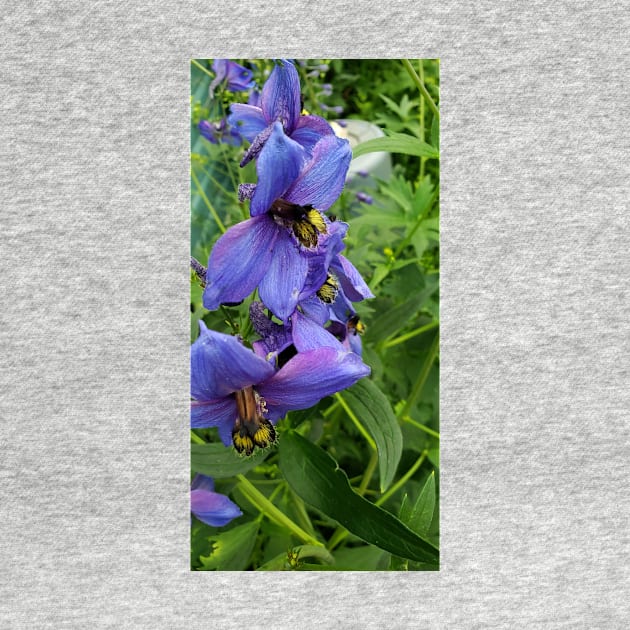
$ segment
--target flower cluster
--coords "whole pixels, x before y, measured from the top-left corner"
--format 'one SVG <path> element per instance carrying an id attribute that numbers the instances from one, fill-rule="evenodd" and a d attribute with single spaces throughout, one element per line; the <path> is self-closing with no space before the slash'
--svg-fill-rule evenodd
<path id="1" fill-rule="evenodd" d="M 374 296 L 355 267 L 342 254 L 348 224 L 325 214 L 342 192 L 352 154 L 348 141 L 337 137 L 325 119 L 302 113 L 298 72 L 292 62 L 284 60 L 277 62 L 255 103 L 233 104 L 225 128 L 250 142 L 240 166 L 255 159 L 257 182 L 239 186 L 240 202 L 249 200 L 250 218 L 228 229 L 215 244 L 205 269 L 195 260 L 192 267 L 204 287 L 203 306 L 210 310 L 241 302 L 257 290 L 259 298 L 250 304 L 249 314 L 252 327 L 259 337 L 249 349 L 240 337 L 210 331 L 201 320 L 200 334 L 191 349 L 192 428 L 217 427 L 222 442 L 247 455 L 276 441 L 275 423 L 289 411 L 308 408 L 321 399 L 350 386 L 371 371 L 361 358 L 361 346 L 357 336 L 363 329 L 352 303 Z M 232 68 L 235 87 L 244 86 L 247 78 Z M 220 81 L 233 81 L 227 69 Z"/>

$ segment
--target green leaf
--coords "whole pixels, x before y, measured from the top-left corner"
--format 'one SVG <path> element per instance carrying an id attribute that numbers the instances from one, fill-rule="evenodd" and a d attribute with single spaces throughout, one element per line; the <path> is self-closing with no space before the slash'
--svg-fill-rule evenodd
<path id="1" fill-rule="evenodd" d="M 217 478 L 224 478 L 246 473 L 264 460 L 269 451 L 257 449 L 254 454 L 248 457 L 239 455 L 231 448 L 227 448 L 221 443 L 210 443 L 206 444 L 191 444 L 191 469 L 195 472 L 202 473 Z"/>
<path id="2" fill-rule="evenodd" d="M 353 150 L 353 159 L 368 153 L 387 151 L 387 152 L 400 153 L 414 156 L 439 159 L 439 153 L 435 148 L 413 136 L 405 134 L 393 133 L 386 137 L 375 138 L 359 144 Z"/>
<path id="3" fill-rule="evenodd" d="M 210 540 L 214 545 L 209 557 L 201 556 L 202 570 L 240 571 L 247 568 L 254 545 L 258 531 L 258 524 L 255 520 L 226 531 L 212 536 Z"/>
<path id="4" fill-rule="evenodd" d="M 363 379 L 339 395 L 343 397 L 356 417 L 365 427 L 376 443 L 379 460 L 380 485 L 381 493 L 385 491 L 393 481 L 402 453 L 403 441 L 400 427 L 389 402 L 385 396 L 373 382 L 367 379 Z"/>
<path id="5" fill-rule="evenodd" d="M 366 339 L 373 341 L 383 341 L 395 334 L 412 320 L 419 309 L 424 303 L 438 289 L 436 281 L 427 279 L 428 286 L 421 292 L 413 296 L 408 300 L 389 310 L 370 322 L 370 325 L 366 332 Z"/>
<path id="6" fill-rule="evenodd" d="M 438 549 L 429 542 L 416 534 L 390 513 L 371 503 L 353 491 L 346 475 L 326 452 L 292 430 L 284 434 L 280 446 L 280 467 L 291 488 L 307 503 L 336 521 L 361 539 L 393 554 L 422 562 L 437 564 L 439 555 Z"/>
<path id="7" fill-rule="evenodd" d="M 436 497 L 435 488 L 435 474 L 433 471 L 428 477 L 423 488 L 413 506 L 407 495 L 404 498 L 400 510 L 400 519 L 414 531 L 422 536 L 427 536 L 432 520 L 435 507 L 435 501 Z"/>
<path id="8" fill-rule="evenodd" d="M 374 546 L 362 546 L 358 547 L 348 547 L 334 551 L 335 562 L 335 566 L 338 570 L 355 571 L 374 571 L 379 569 L 383 561 L 384 556 L 390 557 L 388 553 Z"/>

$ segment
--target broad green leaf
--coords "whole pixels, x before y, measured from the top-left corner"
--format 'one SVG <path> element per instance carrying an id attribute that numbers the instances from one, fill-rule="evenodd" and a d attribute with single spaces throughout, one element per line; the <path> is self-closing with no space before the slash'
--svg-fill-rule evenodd
<path id="1" fill-rule="evenodd" d="M 320 448 L 293 431 L 285 432 L 280 444 L 280 467 L 290 486 L 305 502 L 334 520 L 361 539 L 391 553 L 417 561 L 437 564 L 439 555 L 438 549 L 425 539 L 417 535 L 392 514 L 371 503 L 353 491 L 346 475 L 338 466 L 335 460 Z"/>
<path id="2" fill-rule="evenodd" d="M 433 472 L 428 477 L 423 488 L 414 504 L 413 505 L 406 494 L 404 498 L 400 510 L 400 519 L 414 531 L 422 536 L 427 536 L 432 521 L 435 505 L 436 494 L 435 493 L 435 473 Z"/>
<path id="3" fill-rule="evenodd" d="M 209 557 L 201 556 L 202 570 L 240 571 L 246 569 L 258 532 L 258 524 L 255 520 L 210 537 L 210 542 L 214 545 Z"/>
<path id="4" fill-rule="evenodd" d="M 191 471 L 202 473 L 217 478 L 226 478 L 245 473 L 263 461 L 269 451 L 257 449 L 250 457 L 238 455 L 232 448 L 225 447 L 222 443 L 210 443 L 204 444 L 191 444 Z"/>
<path id="5" fill-rule="evenodd" d="M 376 443 L 379 461 L 380 488 L 383 493 L 393 481 L 402 453 L 403 441 L 400 427 L 389 402 L 385 396 L 373 382 L 367 379 L 363 379 L 340 394 L 361 424 L 365 427 Z"/>
<path id="6" fill-rule="evenodd" d="M 400 153 L 422 157 L 439 159 L 439 153 L 435 148 L 413 136 L 405 134 L 396 133 L 386 137 L 375 138 L 359 144 L 353 150 L 353 159 L 368 153 L 385 151 L 387 152 Z"/>

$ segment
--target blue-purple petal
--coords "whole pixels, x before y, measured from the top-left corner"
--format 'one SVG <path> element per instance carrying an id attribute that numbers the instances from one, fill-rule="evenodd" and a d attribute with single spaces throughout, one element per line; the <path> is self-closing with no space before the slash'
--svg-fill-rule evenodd
<path id="1" fill-rule="evenodd" d="M 268 126 L 260 108 L 255 106 L 235 103 L 231 105 L 230 109 L 231 113 L 228 118 L 228 122 L 233 128 L 237 129 L 240 134 L 250 142 L 261 132 Z"/>
<path id="2" fill-rule="evenodd" d="M 339 253 L 332 261 L 330 266 L 335 271 L 337 275 L 345 295 L 350 301 L 355 302 L 374 297 L 373 294 L 358 271 L 351 262 Z"/>
<path id="3" fill-rule="evenodd" d="M 200 335 L 191 347 L 191 396 L 198 402 L 215 401 L 243 388 L 263 381 L 273 375 L 273 369 L 266 362 L 255 355 L 251 350 L 246 348 L 234 337 L 213 331 L 208 329 L 203 321 L 200 321 Z M 228 408 L 222 408 L 226 415 Z M 221 417 L 225 421 L 225 414 Z"/>
<path id="4" fill-rule="evenodd" d="M 297 178 L 305 162 L 306 154 L 304 150 L 300 145 L 289 138 L 283 131 L 280 123 L 275 123 L 271 134 L 260 151 L 256 165 L 258 182 L 250 204 L 250 214 L 254 217 L 267 212 L 275 200 L 283 196 L 285 192 Z"/>
<path id="5" fill-rule="evenodd" d="M 191 511 L 198 519 L 207 524 L 214 527 L 222 527 L 234 519 L 242 515 L 241 510 L 227 497 L 221 494 L 201 489 L 197 489 L 190 492 Z"/>
<path id="6" fill-rule="evenodd" d="M 341 193 L 352 156 L 352 152 L 348 141 L 340 139 L 335 136 L 325 136 L 314 147 L 312 157 L 300 174 L 299 178 L 289 187 L 284 197 L 288 201 L 301 205 L 310 204 L 316 208 L 325 211 L 334 203 Z"/>
<path id="7" fill-rule="evenodd" d="M 344 350 L 342 344 L 328 331 L 316 322 L 297 311 L 291 316 L 293 342 L 298 352 L 305 352 L 322 347 L 330 347 L 340 351 Z"/>
<path id="8" fill-rule="evenodd" d="M 234 397 L 230 396 L 224 396 L 224 397 L 212 400 L 195 400 L 191 401 L 191 428 L 206 428 L 217 427 L 221 430 L 226 429 L 230 437 L 228 440 L 227 445 L 231 444 L 231 431 L 238 414 Z"/>
<path id="9" fill-rule="evenodd" d="M 227 70 L 228 90 L 235 92 L 247 90 L 254 86 L 253 75 L 252 71 L 237 63 L 232 61 L 228 61 L 227 66 Z"/>
<path id="10" fill-rule="evenodd" d="M 329 318 L 329 307 L 325 304 L 315 295 L 312 295 L 304 300 L 300 300 L 299 305 L 305 315 L 319 324 L 323 326 Z"/>
<path id="11" fill-rule="evenodd" d="M 334 131 L 327 121 L 318 116 L 312 115 L 299 116 L 299 118 L 296 129 L 290 134 L 292 139 L 302 145 L 310 155 L 311 154 L 317 142 L 327 135 L 334 135 Z"/>
<path id="12" fill-rule="evenodd" d="M 203 296 L 203 306 L 210 310 L 216 310 L 221 303 L 238 302 L 248 296 L 258 285 L 270 263 L 279 228 L 270 217 L 265 215 L 244 221 L 230 228 L 216 243 L 211 253 L 206 274 L 206 286 Z"/>
<path id="13" fill-rule="evenodd" d="M 197 473 L 192 480 L 190 490 L 204 490 L 212 492 L 214 491 L 214 480 L 209 476 L 202 474 Z"/>
<path id="14" fill-rule="evenodd" d="M 280 120 L 287 134 L 291 134 L 296 127 L 300 114 L 301 100 L 299 76 L 293 64 L 287 60 L 283 60 L 276 64 L 270 76 L 263 86 L 261 98 L 261 106 L 267 125 Z"/>
<path id="15" fill-rule="evenodd" d="M 298 354 L 290 360 L 270 379 L 258 386 L 258 392 L 265 399 L 269 413 L 269 419 L 274 420 L 283 416 L 287 411 L 311 407 L 323 398 L 348 387 L 370 373 L 370 369 L 355 353 L 340 352 L 329 346 Z"/>
<path id="16" fill-rule="evenodd" d="M 280 228 L 273 255 L 269 263 L 264 277 L 259 285 L 259 294 L 262 301 L 272 312 L 279 319 L 286 322 L 295 309 L 308 272 L 308 261 L 305 256 L 301 255 L 296 245 L 286 229 Z"/>

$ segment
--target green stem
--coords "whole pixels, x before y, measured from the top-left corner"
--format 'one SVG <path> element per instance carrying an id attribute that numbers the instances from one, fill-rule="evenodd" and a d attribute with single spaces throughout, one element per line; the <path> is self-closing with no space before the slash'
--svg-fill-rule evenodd
<path id="1" fill-rule="evenodd" d="M 190 431 L 191 437 L 191 441 L 197 444 L 201 444 L 201 445 L 205 444 L 204 440 L 198 436 L 192 430 Z"/>
<path id="2" fill-rule="evenodd" d="M 235 193 L 238 193 L 238 183 L 234 175 L 233 169 L 231 164 L 230 164 L 228 155 L 225 153 L 226 149 L 225 145 L 223 143 L 219 143 L 220 149 L 221 154 L 235 191 Z M 241 210 L 243 215 L 245 219 L 249 218 L 248 212 L 244 204 L 241 204 Z"/>
<path id="3" fill-rule="evenodd" d="M 424 121 L 425 115 L 425 101 L 422 97 L 420 100 L 420 120 L 421 140 L 424 141 L 425 139 L 425 125 Z M 424 74 L 423 59 L 418 60 L 419 77 L 422 84 L 424 85 Z M 422 180 L 424 176 L 426 159 L 425 157 L 421 156 L 420 159 L 420 180 Z"/>
<path id="4" fill-rule="evenodd" d="M 407 472 L 393 485 L 390 488 L 387 492 L 383 494 L 381 498 L 376 501 L 374 505 L 380 506 L 384 503 L 408 481 L 418 469 L 420 467 L 427 456 L 428 451 L 424 450 L 419 458 Z"/>
<path id="5" fill-rule="evenodd" d="M 378 454 L 376 450 L 374 450 L 369 461 L 365 471 L 360 485 L 358 491 L 359 495 L 364 495 L 375 469 L 378 462 Z"/>
<path id="6" fill-rule="evenodd" d="M 410 416 L 403 416 L 402 420 L 438 439 L 440 439 L 440 434 L 426 426 L 413 420 Z"/>
<path id="7" fill-rule="evenodd" d="M 423 333 L 433 329 L 439 327 L 439 321 L 434 321 L 415 330 L 383 343 L 382 348 L 384 349 L 395 346 Z"/>
<path id="8" fill-rule="evenodd" d="M 213 74 L 209 72 L 209 70 L 201 65 L 196 60 L 192 59 L 191 58 L 191 63 L 194 65 L 203 72 L 207 74 L 209 76 L 214 79 L 215 78 Z"/>
<path id="9" fill-rule="evenodd" d="M 239 487 L 245 496 L 260 512 L 265 514 L 268 518 L 277 524 L 287 529 L 303 542 L 317 546 L 323 546 L 322 543 L 310 535 L 295 523 L 274 505 L 270 500 L 257 490 L 253 484 L 245 477 L 241 474 L 236 475 L 239 482 Z"/>
<path id="10" fill-rule="evenodd" d="M 230 314 L 223 305 L 220 305 L 221 310 L 223 314 L 226 318 L 226 320 L 228 324 L 232 329 L 234 333 L 238 333 L 239 331 L 239 327 L 233 320 L 233 319 Z"/>
<path id="11" fill-rule="evenodd" d="M 437 119 L 439 120 L 440 115 L 437 107 L 427 90 L 425 86 L 411 64 L 406 58 L 401 61 L 414 82 L 417 86 L 425 100 Z"/>
<path id="12" fill-rule="evenodd" d="M 409 412 L 415 401 L 422 391 L 432 365 L 435 359 L 439 349 L 439 333 L 436 333 L 435 337 L 427 355 L 424 363 L 405 405 L 402 410 L 398 415 L 399 418 L 409 415 Z"/>
<path id="13" fill-rule="evenodd" d="M 315 533 L 312 523 L 308 515 L 304 502 L 295 492 L 291 490 L 291 497 L 293 501 L 299 520 L 303 528 L 311 534 Z"/>
<path id="14" fill-rule="evenodd" d="M 191 167 L 191 176 L 197 188 L 200 195 L 204 201 L 214 219 L 222 233 L 226 233 L 226 228 L 219 217 L 216 211 L 207 197 L 201 186 L 199 180 Z"/>
<path id="15" fill-rule="evenodd" d="M 340 393 L 336 393 L 335 396 L 336 399 L 340 404 L 346 412 L 349 417 L 374 451 L 376 451 L 376 445 L 372 437 L 369 435 L 356 416 L 349 407 L 345 401 L 342 397 Z"/>

